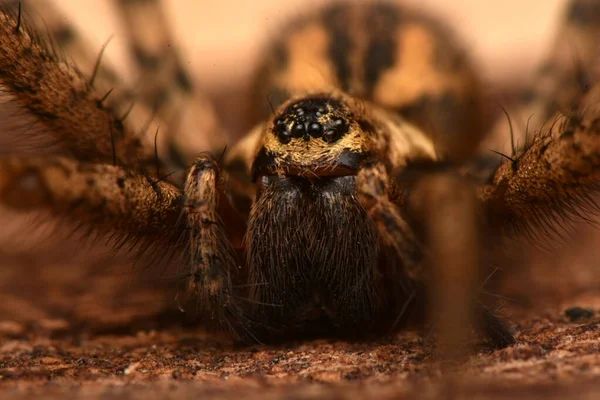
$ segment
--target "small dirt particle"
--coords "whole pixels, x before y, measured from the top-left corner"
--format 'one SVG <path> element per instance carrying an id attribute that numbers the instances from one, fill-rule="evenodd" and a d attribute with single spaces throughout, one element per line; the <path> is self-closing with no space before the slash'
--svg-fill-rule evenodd
<path id="1" fill-rule="evenodd" d="M 566 310 L 565 311 L 565 315 L 571 322 L 575 322 L 580 320 L 583 319 L 588 319 L 592 317 L 593 317 L 594 313 L 593 311 L 589 309 L 576 306 L 577 307 L 572 307 Z"/>

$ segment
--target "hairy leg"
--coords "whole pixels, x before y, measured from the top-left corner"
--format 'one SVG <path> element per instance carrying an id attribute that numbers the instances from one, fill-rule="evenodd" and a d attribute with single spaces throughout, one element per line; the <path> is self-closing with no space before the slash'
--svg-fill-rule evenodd
<path id="1" fill-rule="evenodd" d="M 31 27 L 40 39 L 44 38 L 51 42 L 47 45 L 49 50 L 60 55 L 57 63 L 72 64 L 83 76 L 88 77 L 89 83 L 96 93 L 103 96 L 102 103 L 116 115 L 128 115 L 122 121 L 128 130 L 148 135 L 147 141 L 152 144 L 157 129 L 166 130 L 165 124 L 160 121 L 154 111 L 144 103 L 144 99 L 135 93 L 124 81 L 124 77 L 110 65 L 109 60 L 103 57 L 105 48 L 111 44 L 108 36 L 103 47 L 95 49 L 78 31 L 74 26 L 68 23 L 50 0 L 22 0 L 24 17 L 31 20 Z M 157 140 L 157 146 L 162 159 L 166 160 L 166 152 L 161 140 Z"/>
<path id="2" fill-rule="evenodd" d="M 587 221 L 599 211 L 594 196 L 598 190 L 598 171 L 600 163 L 600 85 L 592 83 L 597 81 L 600 50 L 597 39 L 600 32 L 600 0 L 572 0 L 566 10 L 564 21 L 551 54 L 541 71 L 530 96 L 526 96 L 522 107 L 525 117 L 538 120 L 533 126 L 538 130 L 528 143 L 509 157 L 504 157 L 503 163 L 495 170 L 490 180 L 479 188 L 479 197 L 485 202 L 492 226 L 505 233 L 514 234 L 524 233 L 533 238 L 547 237 L 574 219 Z"/>
<path id="3" fill-rule="evenodd" d="M 600 0 L 571 0 L 564 10 L 560 25 L 549 53 L 537 71 L 532 84 L 521 92 L 515 104 L 507 108 L 506 115 L 500 115 L 488 139 L 483 143 L 481 148 L 485 155 L 491 156 L 489 149 L 514 157 L 520 148 L 527 147 L 537 131 L 545 129 L 554 122 L 553 116 L 558 112 L 566 114 L 574 110 L 592 83 L 597 81 L 599 76 L 598 64 L 600 52 L 597 39 L 600 34 Z"/>
<path id="4" fill-rule="evenodd" d="M 563 226 L 573 220 L 589 221 L 591 216 L 599 211 L 594 196 L 598 191 L 598 183 L 600 167 L 600 91 L 600 85 L 595 85 L 587 94 L 575 112 L 565 115 L 557 115 L 552 123 L 535 136 L 530 145 L 498 167 L 489 184 L 479 187 L 479 197 L 486 204 L 490 224 L 496 229 L 509 235 L 523 233 L 533 238 L 539 238 L 557 232 L 557 226 Z"/>
<path id="5" fill-rule="evenodd" d="M 102 60 L 102 54 L 95 54 L 89 42 L 82 37 L 75 27 L 68 23 L 50 0 L 22 0 L 23 12 L 31 20 L 32 26 L 40 37 L 49 36 L 52 43 L 52 50 L 65 54 L 85 76 L 93 76 L 94 86 L 101 91 L 113 88 L 123 91 L 122 100 L 127 103 L 134 99 L 133 93 L 125 89 L 121 75 L 110 66 L 107 60 Z M 112 100 L 118 95 L 113 91 L 110 96 Z M 98 49 L 100 53 L 105 50 Z"/>
<path id="6" fill-rule="evenodd" d="M 449 358 L 463 354 L 473 328 L 479 326 L 494 347 L 504 347 L 514 342 L 513 336 L 503 322 L 488 311 L 477 299 L 478 286 L 481 281 L 479 273 L 484 261 L 481 252 L 481 215 L 474 189 L 457 175 L 448 173 L 422 172 L 410 183 L 409 203 L 402 206 L 411 210 L 412 222 L 422 226 L 418 235 L 400 211 L 400 196 L 394 192 L 394 184 L 382 164 L 374 164 L 361 170 L 357 178 L 357 189 L 359 198 L 376 225 L 384 243 L 392 248 L 401 259 L 409 277 L 417 283 L 416 288 L 424 283 L 429 293 L 427 299 L 430 309 L 430 316 L 437 330 L 442 333 L 439 339 L 440 350 Z"/>
<path id="7" fill-rule="evenodd" d="M 177 244 L 184 230 L 178 222 L 182 210 L 181 195 L 178 189 L 165 182 L 157 182 L 146 176 L 129 172 L 116 166 L 84 163 L 62 157 L 0 157 L 0 202 L 11 208 L 22 211 L 33 211 L 43 209 L 89 228 L 97 230 L 101 233 L 123 235 L 131 240 L 148 238 L 163 244 Z"/>
<path id="8" fill-rule="evenodd" d="M 156 165 L 154 146 L 143 134 L 136 132 L 124 125 L 125 115 L 118 116 L 115 110 L 104 103 L 105 94 L 99 94 L 94 88 L 91 81 L 85 79 L 77 69 L 63 60 L 42 42 L 38 34 L 25 22 L 17 9 L 5 4 L 0 7 L 0 46 L 4 51 L 0 52 L 0 83 L 5 94 L 47 128 L 61 147 L 78 160 L 89 162 L 110 163 L 125 165 Z"/>

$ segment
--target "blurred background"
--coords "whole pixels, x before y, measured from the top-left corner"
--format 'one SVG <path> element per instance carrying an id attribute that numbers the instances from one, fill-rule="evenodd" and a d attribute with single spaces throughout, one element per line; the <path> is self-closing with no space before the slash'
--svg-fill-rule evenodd
<path id="1" fill-rule="evenodd" d="M 184 58 L 189 67 L 206 89 L 213 91 L 225 85 L 234 85 L 247 79 L 269 39 L 277 37 L 279 25 L 289 18 L 330 2 L 329 0 L 258 0 L 250 2 L 245 0 L 164 0 L 166 11 L 183 49 Z M 535 0 L 527 2 L 520 0 L 486 1 L 470 0 L 404 0 L 403 2 L 426 10 L 438 16 L 457 31 L 468 49 L 482 68 L 483 75 L 496 84 L 526 82 L 531 75 L 537 63 L 549 46 L 556 23 L 567 0 Z M 114 36 L 105 54 L 128 76 L 128 58 L 121 28 L 113 18 L 112 10 L 113 2 L 104 0 L 53 0 L 56 4 L 72 22 L 88 35 L 98 49 L 110 36 Z"/>
<path id="2" fill-rule="evenodd" d="M 269 41 L 278 37 L 281 26 L 288 20 L 331 2 L 327 0 L 282 1 L 264 0 L 249 2 L 242 0 L 225 0 L 217 2 L 185 0 L 164 0 L 164 9 L 182 55 L 182 60 L 196 80 L 201 90 L 211 96 L 223 125 L 236 138 L 250 128 L 244 118 L 248 106 L 245 102 L 255 68 L 268 50 Z M 486 94 L 495 102 L 507 104 L 512 94 L 531 79 L 542 58 L 546 55 L 553 41 L 555 31 L 567 0 L 532 1 L 525 4 L 517 0 L 495 1 L 459 0 L 452 1 L 435 0 L 405 0 L 400 2 L 425 11 L 437 17 L 457 32 L 457 36 L 476 63 L 485 82 Z M 97 54 L 110 37 L 110 42 L 105 51 L 103 61 L 114 65 L 128 84 L 136 85 L 123 27 L 115 16 L 113 8 L 116 2 L 99 0 L 30 0 L 52 2 L 63 13 L 65 21 L 73 23 L 90 43 L 92 54 Z M 359 2 L 368 0 L 349 0 Z"/>

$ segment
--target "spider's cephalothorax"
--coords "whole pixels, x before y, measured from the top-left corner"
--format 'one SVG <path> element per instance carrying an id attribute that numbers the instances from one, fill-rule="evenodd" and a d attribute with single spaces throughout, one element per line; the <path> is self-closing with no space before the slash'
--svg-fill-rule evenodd
<path id="1" fill-rule="evenodd" d="M 484 132 L 477 75 L 447 30 L 430 18 L 387 2 L 337 3 L 291 23 L 273 44 L 260 67 L 254 92 L 256 127 L 227 152 L 223 163 L 192 146 L 181 146 L 197 132 L 209 136 L 216 128 L 210 108 L 194 87 L 169 43 L 158 1 L 118 1 L 128 23 L 141 75 L 155 76 L 133 109 L 126 104 L 136 95 L 128 89 L 116 90 L 114 72 L 104 65 L 97 65 L 90 80 L 46 47 L 14 7 L 2 6 L 0 16 L 0 84 L 19 109 L 28 112 L 54 146 L 36 157 L 20 154 L 0 157 L 0 201 L 6 206 L 25 211 L 41 208 L 102 233 L 115 233 L 122 243 L 137 243 L 173 258 L 187 270 L 189 296 L 195 301 L 201 321 L 244 340 L 267 340 L 312 332 L 358 337 L 389 331 L 399 326 L 424 305 L 450 347 L 460 345 L 474 320 L 496 347 L 514 342 L 509 329 L 478 300 L 479 270 L 492 263 L 491 236 L 545 233 L 557 220 L 597 209 L 590 195 L 596 190 L 600 159 L 599 87 L 595 85 L 598 50 L 595 40 L 600 26 L 598 0 L 573 0 L 557 45 L 533 86 L 513 111 L 518 118 L 536 114 L 535 136 L 497 165 L 489 164 L 489 153 L 475 150 Z M 61 42 L 85 64 L 84 46 L 59 26 Z M 140 34 L 138 15 L 148 15 L 156 25 L 152 39 Z M 563 50 L 564 43 L 577 44 L 581 62 L 575 64 Z M 184 110 L 201 117 L 194 132 L 190 120 L 174 112 Z M 164 172 L 177 165 L 186 167 L 186 178 Z M 169 128 L 153 143 L 156 121 Z M 493 166 L 483 183 L 471 179 Z M 557 111 L 552 124 L 542 124 Z M 500 119 L 493 130 L 505 129 Z"/>

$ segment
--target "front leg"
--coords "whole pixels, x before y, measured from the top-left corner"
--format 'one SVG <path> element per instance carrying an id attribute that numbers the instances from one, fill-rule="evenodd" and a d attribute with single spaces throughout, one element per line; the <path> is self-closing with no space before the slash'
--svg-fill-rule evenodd
<path id="1" fill-rule="evenodd" d="M 512 335 L 500 320 L 486 310 L 476 299 L 477 286 L 479 282 L 478 273 L 481 266 L 480 216 L 474 189 L 458 176 L 450 173 L 424 173 L 409 183 L 408 205 L 401 207 L 411 212 L 411 222 L 419 224 L 419 235 L 403 215 L 399 204 L 408 200 L 402 200 L 383 164 L 374 163 L 363 167 L 357 177 L 357 191 L 360 200 L 374 222 L 384 245 L 393 249 L 416 290 L 425 284 L 427 288 L 430 317 L 434 320 L 436 328 L 442 334 L 437 341 L 445 355 L 452 357 L 462 353 L 473 326 L 476 321 L 495 347 L 504 347 L 514 341 Z"/>
<path id="2" fill-rule="evenodd" d="M 236 243 L 246 229 L 243 223 L 229 204 L 222 190 L 223 184 L 217 162 L 211 155 L 197 158 L 188 173 L 184 190 L 185 199 L 184 206 L 184 216 L 186 220 L 189 234 L 190 268 L 188 294 L 195 299 L 198 307 L 199 315 L 206 319 L 210 328 L 226 331 L 243 340 L 248 340 L 252 338 L 250 322 L 241 303 L 242 295 L 236 291 L 236 284 L 243 281 L 244 275 L 232 238 Z M 229 223 L 227 229 L 225 221 Z"/>
<path id="3" fill-rule="evenodd" d="M 474 187 L 462 177 L 451 171 L 427 173 L 418 178 L 411 188 L 409 207 L 418 222 L 422 224 L 424 237 L 427 244 L 427 250 L 424 262 L 424 271 L 429 293 L 428 298 L 430 316 L 438 333 L 438 344 L 443 356 L 453 359 L 465 353 L 468 338 L 472 336 L 472 328 L 477 325 L 495 348 L 502 348 L 514 343 L 513 335 L 503 321 L 495 315 L 479 302 L 477 294 L 482 281 L 481 268 L 485 265 L 482 210 Z"/>

